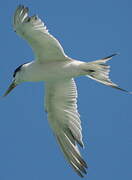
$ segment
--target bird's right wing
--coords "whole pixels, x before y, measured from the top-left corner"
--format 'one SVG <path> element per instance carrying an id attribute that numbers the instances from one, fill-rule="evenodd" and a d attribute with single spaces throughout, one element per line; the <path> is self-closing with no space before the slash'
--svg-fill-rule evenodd
<path id="1" fill-rule="evenodd" d="M 82 177 L 83 177 L 83 173 L 87 174 L 86 173 L 87 164 L 86 163 L 82 158 L 78 149 L 77 144 L 78 144 L 83 147 L 82 135 L 81 130 L 82 130 L 81 125 L 81 123 L 77 109 L 77 103 L 76 105 L 77 94 L 76 85 L 73 79 L 69 79 L 71 80 L 65 80 L 60 82 L 54 83 L 55 82 L 50 83 L 46 83 L 46 95 L 45 106 L 46 110 L 48 113 L 48 119 L 51 126 L 53 130 L 59 144 L 66 158 L 70 164 L 78 174 Z"/>
<path id="2" fill-rule="evenodd" d="M 34 51 L 35 54 L 37 59 L 38 60 L 42 62 L 57 60 L 66 60 L 66 56 L 62 47 L 58 40 L 49 33 L 45 25 L 38 16 L 35 15 L 30 17 L 28 14 L 29 9 L 28 8 L 21 5 L 16 9 L 13 19 L 13 27 L 17 34 L 21 36 L 23 38 L 28 41 Z"/>

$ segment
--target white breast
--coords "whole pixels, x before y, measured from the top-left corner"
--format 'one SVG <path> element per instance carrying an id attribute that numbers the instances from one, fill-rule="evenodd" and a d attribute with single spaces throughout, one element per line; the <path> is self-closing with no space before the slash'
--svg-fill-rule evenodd
<path id="1" fill-rule="evenodd" d="M 38 81 L 53 81 L 66 78 L 72 78 L 80 75 L 80 72 L 79 65 L 83 62 L 71 60 L 69 61 L 60 61 L 43 63 L 39 63 L 36 61 L 34 61 L 30 63 L 25 64 L 23 68 L 23 81 L 29 81 L 33 82 Z"/>

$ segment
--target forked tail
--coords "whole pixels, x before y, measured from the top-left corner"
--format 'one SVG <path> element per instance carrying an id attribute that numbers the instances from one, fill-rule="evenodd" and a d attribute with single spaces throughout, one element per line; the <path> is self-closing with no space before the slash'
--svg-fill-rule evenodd
<path id="1" fill-rule="evenodd" d="M 89 74 L 87 75 L 86 76 L 99 82 L 105 85 L 110 86 L 113 88 L 115 88 L 122 91 L 132 94 L 132 92 L 130 92 L 126 90 L 121 88 L 116 84 L 111 81 L 109 77 L 110 68 L 111 67 L 107 65 L 106 62 L 112 58 L 114 56 L 119 54 L 113 54 L 109 56 L 102 59 L 91 62 L 88 62 L 87 65 L 85 63 L 85 68 L 83 70 L 87 72 Z"/>

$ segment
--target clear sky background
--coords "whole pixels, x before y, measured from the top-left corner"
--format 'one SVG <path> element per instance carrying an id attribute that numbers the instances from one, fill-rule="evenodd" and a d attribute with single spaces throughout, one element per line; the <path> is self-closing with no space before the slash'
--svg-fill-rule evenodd
<path id="1" fill-rule="evenodd" d="M 121 54 L 113 58 L 109 63 L 111 66 L 111 79 L 122 87 L 132 91 L 132 0 L 50 0 L 39 0 L 33 1 L 25 0 L 21 1 L 15 0 L 1 0 L 0 11 L 0 45 L 1 49 L 0 54 L 0 95 L 4 93 L 12 79 L 12 74 L 15 68 L 20 65 L 33 59 L 34 57 L 32 51 L 25 41 L 16 35 L 12 27 L 12 17 L 15 9 L 18 4 L 23 4 L 29 7 L 31 14 L 38 14 L 45 22 L 49 30 L 55 37 L 59 39 L 67 55 L 78 60 L 89 61 L 95 60 L 109 55 L 116 52 Z M 78 180 L 80 179 L 69 166 L 64 159 L 59 149 L 48 123 L 46 115 L 43 106 L 44 90 L 43 83 L 24 83 L 19 86 L 8 96 L 4 99 L 0 99 L 0 180 L 40 180 L 49 179 Z M 78 105 L 81 116 L 85 149 L 81 151 L 84 158 L 89 165 L 88 174 L 84 179 L 95 180 L 118 180 L 116 179 L 125 180 L 132 179 L 132 95 L 130 95 L 100 84 L 85 77 L 81 77 L 76 80 L 79 94 L 78 101 Z"/>

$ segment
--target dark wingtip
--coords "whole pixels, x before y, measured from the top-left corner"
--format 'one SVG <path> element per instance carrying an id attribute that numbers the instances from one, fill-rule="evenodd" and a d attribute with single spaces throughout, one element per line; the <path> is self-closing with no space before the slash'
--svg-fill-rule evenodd
<path id="1" fill-rule="evenodd" d="M 29 10 L 29 8 L 27 7 L 25 7 L 25 11 L 28 12 Z"/>
<path id="2" fill-rule="evenodd" d="M 24 8 L 24 5 L 20 4 L 19 4 L 17 8 Z"/>
<path id="3" fill-rule="evenodd" d="M 111 58 L 114 56 L 120 55 L 120 53 L 115 53 L 111 54 L 111 55 L 104 58 L 103 59 L 103 60 Z"/>
<path id="4" fill-rule="evenodd" d="M 23 6 L 25 5 L 19 4 L 17 8 L 18 9 L 25 9 L 28 13 L 29 9 L 30 8 Z"/>

